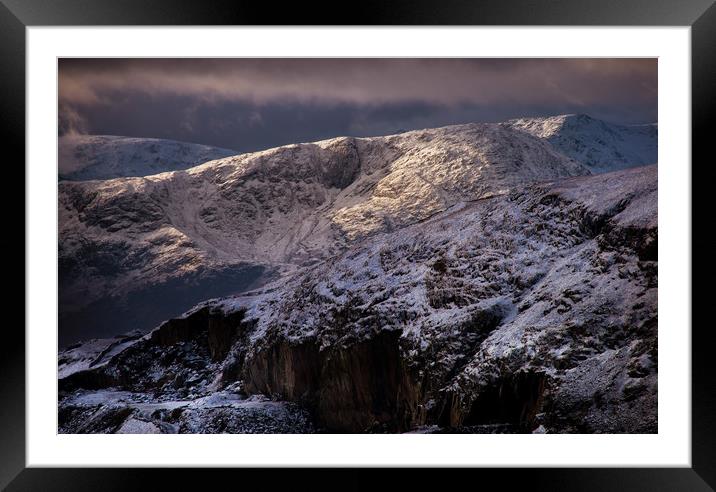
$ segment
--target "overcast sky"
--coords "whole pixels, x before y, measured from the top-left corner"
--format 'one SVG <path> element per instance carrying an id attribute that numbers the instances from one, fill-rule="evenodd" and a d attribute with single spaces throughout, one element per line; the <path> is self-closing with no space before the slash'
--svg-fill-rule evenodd
<path id="1" fill-rule="evenodd" d="M 368 136 L 458 123 L 499 121 L 520 116 L 539 116 L 569 113 L 586 113 L 612 122 L 630 124 L 657 122 L 657 59 L 275 59 L 59 59 L 59 133 L 85 133 L 164 138 L 220 146 L 243 152 L 343 135 Z"/>

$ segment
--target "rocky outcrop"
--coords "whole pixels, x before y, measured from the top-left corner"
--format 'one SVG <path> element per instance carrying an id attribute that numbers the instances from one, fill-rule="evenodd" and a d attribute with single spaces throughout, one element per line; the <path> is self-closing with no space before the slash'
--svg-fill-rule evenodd
<path id="1" fill-rule="evenodd" d="M 209 307 L 201 307 L 185 316 L 168 320 L 149 334 L 149 342 L 161 347 L 168 347 L 190 341 L 199 337 L 206 337 L 206 342 L 211 360 L 215 362 L 224 360 L 229 351 L 236 341 L 242 334 L 244 311 L 240 310 L 227 314 Z"/>
<path id="2" fill-rule="evenodd" d="M 282 341 L 258 352 L 247 361 L 244 374 L 245 390 L 249 392 L 267 394 L 281 399 L 300 402 L 312 409 L 319 424 L 332 431 L 349 432 L 363 432 L 372 430 L 405 431 L 421 423 L 425 415 L 420 415 L 419 408 L 422 398 L 420 386 L 411 370 L 406 364 L 399 345 L 400 332 L 383 331 L 366 340 L 344 347 L 328 348 L 320 351 L 315 341 L 306 341 L 295 345 Z"/>
<path id="3" fill-rule="evenodd" d="M 548 378 L 544 372 L 519 371 L 502 377 L 484 389 L 473 399 L 466 399 L 458 393 L 447 392 L 437 423 L 444 427 L 456 428 L 495 424 L 507 425 L 522 431 L 530 431 L 536 427 L 536 415 L 541 412 Z"/>

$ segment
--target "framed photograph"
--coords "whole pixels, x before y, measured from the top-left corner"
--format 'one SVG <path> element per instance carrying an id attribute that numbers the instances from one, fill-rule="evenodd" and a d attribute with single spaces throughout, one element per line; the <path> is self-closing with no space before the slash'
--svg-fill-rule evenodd
<path id="1" fill-rule="evenodd" d="M 592 1 L 362 4 L 349 26 L 345 18 L 315 17 L 299 6 L 277 11 L 244 2 L 55 2 L 2 0 L 2 112 L 8 149 L 6 211 L 5 257 L 25 280 L 7 294 L 7 313 L 24 312 L 24 333 L 8 322 L 3 344 L 1 485 L 9 490 L 81 490 L 142 488 L 155 479 L 176 487 L 206 486 L 206 473 L 176 468 L 221 468 L 221 480 L 266 479 L 266 468 L 311 468 L 325 487 L 372 488 L 374 468 L 411 468 L 406 487 L 428 486 L 421 468 L 460 468 L 465 480 L 497 479 L 510 488 L 550 490 L 714 490 L 715 387 L 710 379 L 709 336 L 691 310 L 707 289 L 692 288 L 692 225 L 705 208 L 694 202 L 692 162 L 706 153 L 716 78 L 716 9 L 711 1 L 626 1 L 616 6 Z M 272 476 L 271 486 L 293 486 L 307 471 Z M 314 477 L 300 482 L 315 489 Z"/>

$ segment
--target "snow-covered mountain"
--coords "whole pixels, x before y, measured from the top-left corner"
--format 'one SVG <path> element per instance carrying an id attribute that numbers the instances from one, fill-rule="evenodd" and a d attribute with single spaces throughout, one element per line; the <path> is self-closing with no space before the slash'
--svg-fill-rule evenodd
<path id="1" fill-rule="evenodd" d="M 612 167 L 635 167 L 650 156 L 626 151 L 637 148 L 633 130 L 572 116 L 489 124 L 469 124 L 369 138 L 338 138 L 218 159 L 188 169 L 138 177 L 59 183 L 60 344 L 92 338 L 59 353 L 59 432 L 614 432 L 657 432 L 657 375 L 658 189 L 656 165 L 609 172 Z"/>
<path id="2" fill-rule="evenodd" d="M 381 232 L 389 232 L 426 219 L 458 203 L 502 194 L 527 183 L 590 173 L 582 165 L 555 151 L 547 142 L 524 132 L 496 124 L 470 124 L 370 138 L 338 138 L 314 143 L 291 145 L 217 160 L 186 170 L 135 178 L 80 182 L 62 181 L 59 185 L 60 328 L 62 341 L 66 343 L 91 335 L 109 336 L 133 329 L 147 330 L 166 317 L 175 315 L 201 300 L 250 288 L 280 273 L 313 264 L 342 251 L 348 244 Z"/>
<path id="3" fill-rule="evenodd" d="M 624 126 L 614 124 L 593 118 L 585 114 L 570 114 L 557 116 L 537 118 L 524 118 L 507 121 L 504 125 L 513 128 L 519 129 L 550 142 L 557 150 L 589 167 L 592 172 L 598 173 L 657 163 L 657 124 Z"/>
<path id="4" fill-rule="evenodd" d="M 186 169 L 211 160 L 226 157 L 238 153 L 231 150 L 196 144 L 160 139 L 97 135 L 79 135 L 73 134 L 59 137 L 58 151 L 60 179 L 71 180 L 99 180 L 130 176 L 144 176 L 169 171 Z"/>
<path id="5" fill-rule="evenodd" d="M 652 433 L 657 431 L 657 167 L 650 166 L 592 176 L 554 178 L 512 187 L 509 192 L 485 191 L 480 200 L 459 200 L 431 216 L 404 227 L 365 235 L 345 251 L 255 291 L 204 303 L 137 340 L 124 339 L 89 343 L 89 350 L 72 349 L 61 363 L 60 432 L 283 432 L 340 431 Z M 265 397 L 281 401 L 265 406 Z M 93 368 L 77 362 L 92 359 Z"/>

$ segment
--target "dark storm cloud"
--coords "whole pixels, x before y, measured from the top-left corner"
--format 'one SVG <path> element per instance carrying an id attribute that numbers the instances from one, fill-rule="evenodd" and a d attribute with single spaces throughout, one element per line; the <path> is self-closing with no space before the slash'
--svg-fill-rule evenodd
<path id="1" fill-rule="evenodd" d="M 87 124 L 85 119 L 71 106 L 61 101 L 58 110 L 58 130 L 60 135 L 71 134 L 83 134 L 87 132 Z"/>
<path id="2" fill-rule="evenodd" d="M 171 138 L 224 146 L 244 152 L 286 143 L 312 140 L 346 134 L 367 135 L 471 121 L 497 121 L 520 116 L 583 112 L 615 122 L 640 123 L 657 121 L 657 63 L 655 59 L 61 59 L 59 65 L 60 117 L 66 122 L 75 122 L 90 133 Z"/>

